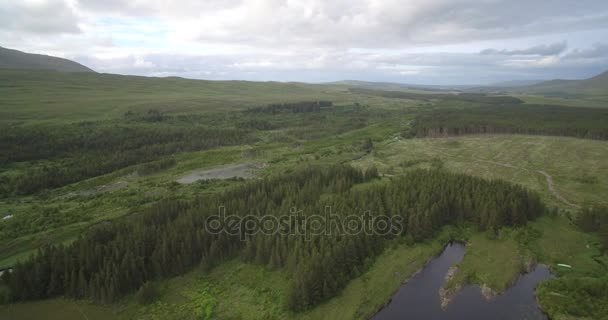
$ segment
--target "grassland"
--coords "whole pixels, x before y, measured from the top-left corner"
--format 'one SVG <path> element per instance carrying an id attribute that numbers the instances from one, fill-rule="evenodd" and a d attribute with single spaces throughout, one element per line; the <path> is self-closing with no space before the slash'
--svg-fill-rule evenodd
<path id="1" fill-rule="evenodd" d="M 517 278 L 523 270 L 523 263 L 519 248 L 517 243 L 507 230 L 503 230 L 502 234 L 496 239 L 489 239 L 486 235 L 477 233 L 471 236 L 467 241 L 466 253 L 462 261 L 458 265 L 458 270 L 454 276 L 449 282 L 445 284 L 446 288 L 451 288 L 471 283 L 487 286 L 487 287 L 496 292 L 504 292 Z"/>
<path id="2" fill-rule="evenodd" d="M 522 100 L 528 104 L 542 104 L 557 105 L 577 107 L 604 108 L 608 108 L 608 97 L 585 96 L 581 97 L 574 98 L 570 98 L 548 97 L 536 95 L 516 95 L 516 97 Z"/>
<path id="3" fill-rule="evenodd" d="M 275 102 L 285 102 L 307 100 L 313 97 L 319 100 L 346 101 L 346 95 L 330 87 L 296 83 L 230 81 L 207 81 L 178 78 L 157 78 L 88 73 L 64 73 L 48 71 L 23 71 L 0 69 L 0 105 L 4 106 L 0 112 L 0 118 L 4 120 L 43 120 L 64 121 L 109 119 L 122 116 L 127 111 L 143 111 L 154 108 L 167 112 L 192 112 L 225 111 L 257 106 Z"/>
<path id="4" fill-rule="evenodd" d="M 367 272 L 350 282 L 339 296 L 307 312 L 294 314 L 286 309 L 284 298 L 287 290 L 286 286 L 289 275 L 279 270 L 272 270 L 264 266 L 244 263 L 238 259 L 225 263 L 209 272 L 195 270 L 183 276 L 159 283 L 163 293 L 157 301 L 149 305 L 136 304 L 133 297 L 129 297 L 116 304 L 109 306 L 101 306 L 61 299 L 7 306 L 0 308 L 0 317 L 8 316 L 12 319 L 33 319 L 44 312 L 54 312 L 53 307 L 62 310 L 57 319 L 81 319 L 84 313 L 88 319 L 284 319 L 366 319 L 386 303 L 387 299 L 415 272 L 424 266 L 427 261 L 440 252 L 451 230 L 447 230 L 435 240 L 423 244 L 409 245 L 399 242 L 395 242 L 381 254 Z"/>
<path id="5" fill-rule="evenodd" d="M 529 224 L 527 228 L 512 230 L 502 230 L 496 239 L 489 239 L 486 234 L 472 234 L 467 241 L 467 250 L 454 278 L 447 284 L 448 288 L 471 283 L 485 286 L 495 293 L 503 291 L 515 282 L 530 260 L 547 265 L 561 279 L 597 279 L 606 273 L 606 257 L 601 255 L 596 237 L 578 230 L 567 217 L 574 215 L 578 205 L 605 205 L 608 197 L 608 189 L 604 182 L 608 177 L 608 168 L 604 160 L 608 153 L 605 142 L 571 138 L 509 135 L 480 135 L 454 138 L 403 139 L 395 138 L 375 144 L 375 150 L 370 154 L 353 162 L 356 166 L 364 167 L 375 166 L 386 175 L 397 175 L 416 167 L 442 167 L 450 171 L 467 173 L 490 179 L 502 179 L 525 186 L 540 193 L 545 202 L 562 210 L 556 217 L 545 216 Z M 557 292 L 543 284 L 537 293 L 542 308 L 550 313 L 553 319 L 573 319 L 565 311 L 564 305 L 573 303 L 568 297 L 568 290 Z M 549 175 L 553 184 L 553 192 L 546 177 L 541 171 Z M 558 263 L 570 265 L 571 269 L 559 267 Z"/>
<path id="6" fill-rule="evenodd" d="M 520 230 L 503 230 L 495 240 L 484 234 L 472 233 L 464 237 L 470 242 L 454 283 L 475 282 L 501 292 L 519 275 L 523 261 L 530 257 L 548 265 L 561 277 L 595 276 L 606 271 L 598 261 L 597 238 L 576 229 L 567 218 L 581 205 L 608 204 L 608 153 L 607 142 L 559 137 L 512 135 L 486 135 L 445 138 L 403 139 L 400 134 L 408 129 L 416 115 L 427 108 L 470 107 L 472 103 L 439 98 L 430 100 L 396 99 L 350 92 L 344 85 L 329 86 L 292 83 L 269 83 L 197 81 L 177 78 L 151 78 L 108 75 L 4 71 L 0 72 L 0 124 L 9 126 L 63 125 L 86 122 L 123 122 L 126 111 L 145 112 L 154 108 L 170 116 L 195 115 L 197 125 L 231 127 L 247 119 L 267 121 L 276 127 L 269 130 L 253 130 L 254 140 L 245 144 L 167 155 L 161 158 L 175 160 L 174 166 L 146 175 L 137 174 L 140 163 L 110 173 L 34 194 L 0 199 L 0 217 L 11 214 L 13 218 L 0 222 L 0 235 L 14 224 L 24 224 L 26 232 L 15 237 L 4 236 L 0 249 L 0 267 L 11 265 L 49 243 L 69 243 L 93 224 L 131 214 L 164 198 L 190 199 L 201 193 L 218 192 L 242 182 L 235 180 L 206 181 L 183 185 L 174 181 L 188 172 L 230 164 L 249 163 L 266 164 L 255 174 L 260 177 L 279 174 L 310 164 L 348 163 L 363 168 L 375 166 L 386 178 L 416 168 L 441 168 L 491 179 L 501 179 L 523 185 L 540 193 L 545 202 L 562 210 L 557 217 L 544 217 Z M 155 304 L 141 306 L 131 296 L 113 305 L 98 305 L 61 299 L 4 306 L 0 306 L 0 318 L 15 319 L 113 319 L 360 319 L 373 314 L 409 276 L 440 251 L 447 238 L 440 236 L 433 241 L 413 246 L 398 242 L 386 249 L 363 275 L 355 279 L 335 298 L 309 311 L 296 314 L 286 311 L 284 299 L 288 274 L 235 259 L 206 272 L 195 270 L 183 276 L 159 283 L 163 293 Z M 315 114 L 252 115 L 242 111 L 262 104 L 310 100 L 333 100 L 337 107 Z M 604 105 L 602 97 L 552 98 L 526 95 L 519 97 L 527 103 L 547 103 L 600 108 Z M 12 163 L 0 169 L 0 174 L 16 175 L 55 159 Z M 560 303 L 559 297 L 549 291 L 539 291 L 540 305 L 549 309 Z M 362 149 L 360 144 L 369 138 L 373 143 L 372 151 Z M 557 262 L 573 265 L 571 270 L 556 268 Z"/>
<path id="7" fill-rule="evenodd" d="M 608 149 L 605 142 L 571 138 L 515 135 L 480 135 L 454 138 L 403 139 L 395 138 L 377 143 L 374 152 L 354 162 L 355 165 L 364 166 L 375 165 L 383 174 L 398 174 L 414 167 L 430 167 L 433 163 L 439 164 L 448 170 L 475 175 L 490 179 L 501 179 L 523 185 L 540 193 L 547 202 L 563 209 L 573 209 L 573 207 L 561 201 L 550 191 L 546 177 L 537 171 L 544 171 L 552 177 L 555 191 L 570 202 L 578 205 L 585 204 L 608 204 L 608 185 L 602 182 L 608 180 L 608 164 L 604 160 L 608 155 Z"/>

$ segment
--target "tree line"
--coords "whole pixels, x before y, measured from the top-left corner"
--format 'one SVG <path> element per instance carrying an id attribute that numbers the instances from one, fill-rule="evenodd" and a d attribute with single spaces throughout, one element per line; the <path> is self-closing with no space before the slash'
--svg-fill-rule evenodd
<path id="1" fill-rule="evenodd" d="M 333 101 L 305 101 L 286 103 L 276 103 L 261 107 L 257 107 L 251 108 L 246 111 L 256 113 L 266 113 L 273 114 L 289 112 L 292 113 L 299 113 L 320 112 L 321 108 L 325 108 L 333 106 Z"/>
<path id="2" fill-rule="evenodd" d="M 467 224 L 493 233 L 503 226 L 522 225 L 546 211 L 538 195 L 519 186 L 500 181 L 493 181 L 437 170 L 418 170 L 382 183 L 371 182 L 378 177 L 377 170 L 360 171 L 348 166 L 310 167 L 290 173 L 247 183 L 217 194 L 205 194 L 190 202 L 166 200 L 133 215 L 97 225 L 70 244 L 44 247 L 31 259 L 16 264 L 13 271 L 2 276 L 1 282 L 8 290 L 7 301 L 24 301 L 59 296 L 89 299 L 100 302 L 111 302 L 136 291 L 147 282 L 182 274 L 197 267 L 207 270 L 227 259 L 238 257 L 248 261 L 286 270 L 292 276 L 286 305 L 293 311 L 305 310 L 337 295 L 351 279 L 365 271 L 383 249 L 387 240 L 393 237 L 405 237 L 414 242 L 433 237 L 441 227 L 450 224 Z M 281 217 L 296 208 L 306 215 L 321 214 L 330 206 L 333 213 L 342 218 L 367 212 L 373 216 L 401 216 L 400 234 L 373 233 L 343 234 L 334 226 L 329 226 L 334 232 L 319 234 L 246 233 L 243 229 L 237 234 L 208 232 L 205 226 L 207 218 L 217 213 L 220 206 L 229 214 Z M 362 188 L 351 188 L 360 184 L 367 184 Z"/>
<path id="3" fill-rule="evenodd" d="M 457 109 L 453 108 L 442 108 L 423 113 L 416 117 L 411 128 L 404 136 L 409 137 L 435 137 L 456 136 L 470 134 L 518 134 L 568 136 L 587 139 L 608 140 L 608 111 L 603 109 L 583 108 L 546 105 L 509 105 L 507 106 L 486 106 Z"/>
<path id="4" fill-rule="evenodd" d="M 605 253 L 608 253 L 608 206 L 601 206 L 589 207 L 587 206 L 580 209 L 574 221 L 576 225 L 584 231 L 597 234 L 599 236 L 602 249 Z"/>
<path id="5" fill-rule="evenodd" d="M 215 147 L 241 144 L 255 140 L 246 129 L 221 129 L 191 126 L 159 126 L 136 125 L 124 126 L 120 125 L 112 126 L 93 124 L 80 124 L 57 127 L 24 127 L 14 128 L 0 134 L 0 146 L 4 151 L 0 160 L 4 164 L 21 161 L 51 160 L 47 163 L 27 170 L 21 174 L 0 176 L 0 195 L 23 194 L 30 194 L 46 189 L 59 187 L 85 179 L 109 173 L 125 167 L 140 163 L 153 161 L 161 157 L 176 153 L 209 149 Z"/>
<path id="6" fill-rule="evenodd" d="M 403 91 L 393 91 L 359 88 L 349 88 L 350 92 L 358 94 L 377 96 L 388 98 L 405 99 L 412 100 L 429 101 L 436 100 L 455 101 L 493 105 L 522 104 L 523 100 L 509 96 L 497 96 L 473 93 L 460 93 L 456 94 L 448 93 L 418 93 Z"/>

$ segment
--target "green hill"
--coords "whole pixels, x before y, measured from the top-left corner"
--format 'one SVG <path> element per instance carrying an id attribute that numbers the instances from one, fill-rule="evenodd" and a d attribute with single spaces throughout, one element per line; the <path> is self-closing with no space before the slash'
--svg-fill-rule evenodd
<path id="1" fill-rule="evenodd" d="M 186 79 L 177 77 L 153 77 L 131 76 L 97 73 L 71 73 L 43 70 L 30 70 L 0 69 L 0 119 L 9 121 L 18 120 L 48 120 L 52 119 L 75 120 L 104 118 L 114 118 L 128 111 L 138 111 L 154 109 L 164 112 L 195 112 L 219 110 L 230 110 L 261 106 L 271 103 L 293 102 L 307 100 L 330 100 L 336 102 L 343 101 L 349 96 L 338 88 L 330 86 L 296 83 L 237 81 L 215 81 Z"/>
<path id="2" fill-rule="evenodd" d="M 94 72 L 93 70 L 79 63 L 66 59 L 46 55 L 26 53 L 16 50 L 0 47 L 0 68 L 7 69 L 38 69 L 51 70 L 65 72 Z"/>
<path id="3" fill-rule="evenodd" d="M 513 90 L 518 92 L 558 96 L 565 95 L 563 96 L 574 95 L 606 95 L 608 92 L 608 70 L 592 78 L 581 80 L 561 80 L 559 79 L 547 81 L 521 88 L 514 88 Z"/>

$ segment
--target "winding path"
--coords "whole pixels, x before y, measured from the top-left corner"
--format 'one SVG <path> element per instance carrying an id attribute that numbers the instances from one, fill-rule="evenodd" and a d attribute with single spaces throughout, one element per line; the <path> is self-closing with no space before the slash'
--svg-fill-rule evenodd
<path id="1" fill-rule="evenodd" d="M 565 204 L 579 210 L 580 206 L 573 203 L 566 199 L 556 190 L 552 176 L 542 170 L 535 170 L 522 167 L 515 166 L 507 163 L 503 163 L 499 162 L 472 157 L 471 159 L 475 161 L 488 163 L 505 167 L 520 170 L 536 172 L 544 177 L 547 183 L 548 189 L 551 194 L 557 199 Z M 454 158 L 454 156 L 449 154 L 444 151 L 438 151 L 442 154 L 449 157 Z"/>
<path id="2" fill-rule="evenodd" d="M 546 179 L 548 186 L 550 192 L 558 199 L 564 203 L 572 207 L 579 209 L 581 207 L 569 201 L 562 196 L 557 191 L 554 186 L 553 178 L 549 174 L 544 171 L 540 170 L 535 171 L 544 176 Z"/>

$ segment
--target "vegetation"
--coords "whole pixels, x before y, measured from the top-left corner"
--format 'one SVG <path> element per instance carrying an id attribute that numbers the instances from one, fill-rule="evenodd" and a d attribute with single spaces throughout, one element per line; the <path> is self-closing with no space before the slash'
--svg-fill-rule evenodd
<path id="1" fill-rule="evenodd" d="M 606 313 L 608 292 L 606 285 L 606 264 L 608 259 L 601 253 L 597 237 L 573 228 L 567 219 L 562 217 L 557 217 L 552 219 L 540 219 L 536 228 L 541 228 L 542 232 L 537 240 L 533 241 L 530 247 L 535 251 L 540 260 L 553 266 L 552 270 L 558 277 L 549 280 L 540 284 L 536 291 L 540 304 L 552 319 L 566 319 L 579 318 L 602 319 Z M 569 265 L 571 268 L 558 266 L 557 263 Z"/>
<path id="2" fill-rule="evenodd" d="M 564 210 L 579 210 L 559 199 L 555 193 L 575 205 L 592 204 L 596 206 L 605 205 L 608 198 L 608 185 L 599 182 L 608 179 L 608 165 L 603 159 L 608 156 L 608 152 L 604 141 L 600 141 L 562 137 L 513 135 L 472 135 L 456 137 L 415 139 L 392 139 L 374 143 L 374 153 L 353 162 L 356 166 L 364 168 L 373 165 L 383 174 L 399 175 L 413 169 L 431 167 L 432 161 L 441 161 L 445 169 L 454 172 L 470 174 L 488 179 L 500 179 L 525 186 L 540 193 L 546 203 Z M 547 173 L 553 179 L 553 193 L 550 189 L 546 178 L 539 171 Z M 585 179 L 581 182 L 581 177 L 597 177 L 597 179 Z"/>
<path id="3" fill-rule="evenodd" d="M 31 260 L 15 266 L 14 271 L 5 275 L 2 280 L 10 288 L 13 300 L 28 300 L 63 295 L 109 302 L 140 287 L 145 281 L 181 274 L 198 264 L 213 265 L 242 251 L 244 258 L 275 268 L 286 268 L 296 276 L 287 303 L 292 310 L 306 309 L 332 297 L 372 262 L 368 259 L 380 253 L 384 231 L 376 230 L 371 234 L 360 233 L 356 236 L 341 236 L 338 230 L 324 236 L 313 235 L 312 241 L 304 241 L 311 234 L 304 234 L 299 237 L 275 235 L 267 236 L 240 234 L 211 234 L 205 231 L 205 219 L 217 210 L 217 204 L 224 204 L 227 210 L 243 216 L 247 213 L 263 212 L 279 216 L 293 205 L 301 205 L 303 212 L 322 212 L 324 207 L 331 205 L 341 209 L 339 213 L 344 216 L 361 208 L 371 210 L 374 215 L 385 214 L 401 216 L 404 222 L 400 230 L 416 241 L 430 238 L 441 226 L 452 223 L 472 222 L 482 230 L 496 230 L 502 226 L 522 225 L 544 211 L 538 196 L 512 185 L 442 172 L 416 171 L 385 186 L 365 188 L 359 191 L 347 192 L 352 185 L 373 179 L 375 175 L 363 174 L 349 167 L 337 167 L 329 169 L 310 168 L 290 175 L 248 184 L 220 195 L 202 198 L 191 204 L 164 201 L 141 214 L 121 223 L 106 224 L 93 229 L 84 237 L 67 246 L 52 246 L 44 249 Z M 336 194 L 332 199 L 318 202 L 323 190 Z M 35 277 L 30 276 L 30 270 L 35 270 Z M 389 206 L 380 205 L 380 198 Z M 239 241 L 247 236 L 248 242 Z"/>
<path id="4" fill-rule="evenodd" d="M 331 107 L 334 104 L 330 101 L 303 101 L 299 102 L 277 104 L 270 104 L 264 107 L 251 108 L 247 111 L 257 113 L 267 113 L 274 114 L 284 112 L 300 113 L 307 112 L 320 112 L 321 108 Z"/>
<path id="5" fill-rule="evenodd" d="M 509 96 L 492 96 L 483 94 L 467 93 L 454 94 L 444 93 L 429 94 L 425 93 L 416 93 L 400 91 L 388 91 L 360 88 L 350 88 L 349 91 L 355 93 L 371 95 L 375 95 L 388 98 L 406 99 L 427 101 L 436 100 L 445 100 L 463 102 L 495 105 L 517 104 L 524 102 L 520 99 Z"/>
<path id="6" fill-rule="evenodd" d="M 530 259 L 549 265 L 557 278 L 542 284 L 536 292 L 541 306 L 552 318 L 597 317 L 604 313 L 605 252 L 603 219 L 608 195 L 605 138 L 607 121 L 600 97 L 550 98 L 535 96 L 514 97 L 415 90 L 390 91 L 351 89 L 344 85 L 196 81 L 176 78 L 153 78 L 43 71 L 0 70 L 0 148 L 7 151 L 0 154 L 0 267 L 15 267 L 1 278 L 0 299 L 11 303 L 0 307 L 0 318 L 18 319 L 56 313 L 65 318 L 183 319 L 198 318 L 362 319 L 370 317 L 412 273 L 423 266 L 450 239 L 467 239 L 470 244 L 452 284 L 479 283 L 498 291 L 505 290 Z M 398 234 L 344 236 L 332 228 L 332 235 L 305 233 L 293 236 L 254 234 L 211 234 L 204 229 L 206 217 L 216 214 L 221 203 L 229 214 L 280 217 L 295 207 L 306 216 L 325 212 L 327 205 L 338 218 L 389 215 L 400 217 Z M 255 179 L 214 179 L 185 184 L 176 182 L 185 176 L 211 168 L 228 168 L 228 164 L 249 166 Z M 548 105 L 554 101 L 575 107 Z M 571 269 L 557 267 L 558 263 L 572 265 Z"/>
<path id="7" fill-rule="evenodd" d="M 63 72 L 94 72 L 93 70 L 83 65 L 70 60 L 44 55 L 27 53 L 16 50 L 0 47 L 0 68 L 21 69 L 34 69 L 51 70 Z"/>
<path id="8" fill-rule="evenodd" d="M 315 100 L 348 101 L 340 91 L 320 85 L 272 82 L 268 83 L 240 81 L 215 81 L 193 80 L 174 77 L 164 78 L 156 78 L 88 73 L 69 73 L 38 70 L 33 71 L 0 69 L 0 105 L 4 106 L 0 112 L 0 118 L 4 122 L 39 120 L 49 120 L 61 123 L 80 120 L 117 119 L 129 111 L 144 113 L 151 109 L 174 114 L 179 113 L 199 113 L 241 110 L 271 103 L 283 103 L 310 100 L 312 96 Z"/>
<path id="9" fill-rule="evenodd" d="M 422 137 L 457 136 L 467 134 L 525 134 L 567 136 L 590 139 L 608 140 L 608 129 L 605 125 L 608 121 L 608 111 L 603 109 L 579 108 L 545 105 L 506 105 L 504 106 L 487 106 L 476 108 L 454 109 L 438 109 L 418 116 L 407 135 L 411 136 Z"/>
<path id="10" fill-rule="evenodd" d="M 568 277 L 561 279 L 548 281 L 542 284 L 538 290 L 543 297 L 543 305 L 548 305 L 547 309 L 550 314 L 565 314 L 577 318 L 584 318 L 603 319 L 608 311 L 608 277 L 604 276 L 599 278 L 587 277 Z"/>
<path id="11" fill-rule="evenodd" d="M 2 176 L 3 195 L 18 194 L 30 194 L 45 189 L 59 187 L 88 178 L 109 173 L 137 163 L 155 160 L 160 157 L 178 152 L 202 150 L 225 145 L 234 145 L 253 140 L 242 130 L 216 129 L 169 126 L 165 127 L 84 125 L 79 124 L 67 127 L 8 128 L 2 136 L 0 146 L 7 152 L 1 161 L 6 165 L 19 161 L 27 161 L 64 159 L 61 164 L 44 165 L 14 176 Z"/>
<path id="12" fill-rule="evenodd" d="M 579 80 L 554 80 L 542 82 L 537 84 L 520 88 L 514 88 L 508 91 L 513 92 L 521 92 L 529 94 L 535 94 L 539 95 L 563 97 L 568 98 L 577 97 L 600 96 L 605 96 L 608 88 L 608 72 L 604 72 L 589 79 Z"/>
<path id="13" fill-rule="evenodd" d="M 145 305 L 150 304 L 157 300 L 160 294 L 159 289 L 156 284 L 149 282 L 144 282 L 135 295 L 137 300 L 139 304 Z"/>
<path id="14" fill-rule="evenodd" d="M 446 284 L 446 288 L 465 285 L 470 283 L 484 285 L 492 290 L 496 292 L 503 292 L 516 281 L 523 270 L 522 253 L 518 247 L 518 244 L 513 235 L 506 229 L 499 235 L 484 233 L 475 234 L 467 240 L 467 250 L 463 259 L 458 265 L 458 270 L 453 278 Z"/>
<path id="15" fill-rule="evenodd" d="M 602 250 L 608 253 L 608 207 L 604 206 L 597 207 L 586 207 L 582 208 L 576 217 L 575 223 L 584 231 L 598 234 L 601 242 Z"/>

